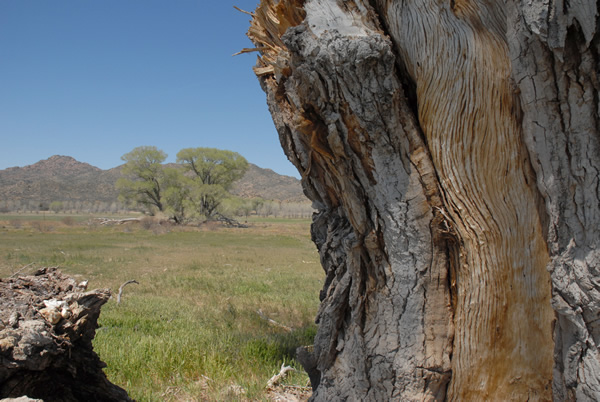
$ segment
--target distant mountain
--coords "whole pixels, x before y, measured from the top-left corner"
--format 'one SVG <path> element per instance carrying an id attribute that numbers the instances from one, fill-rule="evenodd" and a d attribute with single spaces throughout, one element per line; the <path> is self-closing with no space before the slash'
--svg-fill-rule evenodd
<path id="1" fill-rule="evenodd" d="M 7 200 L 19 200 L 23 201 L 34 200 L 38 202 L 49 203 L 53 201 L 95 201 L 112 202 L 117 200 L 118 194 L 115 188 L 115 183 L 120 175 L 120 168 L 105 170 L 78 161 L 71 157 L 55 155 L 47 159 L 25 167 L 16 167 L 0 170 L 0 199 Z"/>
<path id="2" fill-rule="evenodd" d="M 25 167 L 13 167 L 0 171 L 0 201 L 27 201 L 31 200 L 48 204 L 54 201 L 89 201 L 116 202 L 119 195 L 115 188 L 115 183 L 120 176 L 121 166 L 107 170 L 103 170 L 88 164 L 80 162 L 71 157 L 55 155 L 47 159 Z M 245 176 L 234 185 L 233 193 L 242 197 L 257 197 L 287 202 L 302 202 L 307 200 L 302 191 L 300 181 L 292 177 L 279 175 L 271 170 L 261 168 L 255 165 L 251 164 Z"/>
<path id="3" fill-rule="evenodd" d="M 277 200 L 287 202 L 308 202 L 307 198 L 304 194 L 299 180 L 293 177 L 280 175 L 269 169 L 261 168 L 253 164 L 249 164 L 249 167 L 244 177 L 235 183 L 231 193 L 244 198 L 255 198 L 257 197 L 269 200 Z"/>

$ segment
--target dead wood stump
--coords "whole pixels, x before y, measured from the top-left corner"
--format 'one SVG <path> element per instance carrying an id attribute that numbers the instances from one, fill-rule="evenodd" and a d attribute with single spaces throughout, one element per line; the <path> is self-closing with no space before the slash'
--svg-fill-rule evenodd
<path id="1" fill-rule="evenodd" d="M 33 275 L 14 278 L 0 279 L 0 398 L 27 396 L 42 399 L 46 402 L 57 401 L 131 401 L 125 390 L 109 382 L 102 370 L 105 365 L 93 350 L 92 341 L 94 337 L 101 306 L 110 299 L 110 289 L 100 289 L 86 292 L 83 286 L 79 287 L 76 281 L 54 268 L 42 268 Z"/>

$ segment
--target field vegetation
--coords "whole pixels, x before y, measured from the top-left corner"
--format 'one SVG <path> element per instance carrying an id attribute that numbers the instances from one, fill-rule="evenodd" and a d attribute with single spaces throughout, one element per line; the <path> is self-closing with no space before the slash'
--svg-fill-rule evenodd
<path id="1" fill-rule="evenodd" d="M 95 349 L 108 366 L 105 370 L 110 380 L 128 390 L 132 398 L 141 401 L 186 400 L 268 400 L 265 385 L 284 363 L 300 369 L 285 380 L 288 385 L 306 386 L 308 379 L 294 358 L 296 346 L 311 345 L 316 329 L 314 323 L 323 277 L 315 248 L 309 238 L 309 220 L 273 219 L 249 219 L 250 228 L 233 229 L 210 223 L 197 227 L 161 225 L 151 220 L 125 225 L 106 226 L 89 217 L 54 214 L 29 216 L 0 214 L 0 277 L 10 276 L 22 268 L 24 274 L 43 266 L 59 266 L 64 272 L 89 281 L 89 288 L 111 288 L 115 294 L 121 284 L 133 278 L 140 283 L 126 286 L 121 305 L 112 300 L 104 306 L 94 345 Z M 282 325 L 272 325 L 266 316 Z"/>

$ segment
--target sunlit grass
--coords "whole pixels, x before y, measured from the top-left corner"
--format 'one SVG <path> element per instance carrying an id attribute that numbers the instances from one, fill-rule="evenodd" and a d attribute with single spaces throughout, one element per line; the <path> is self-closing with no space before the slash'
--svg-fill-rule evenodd
<path id="1" fill-rule="evenodd" d="M 96 350 L 109 367 L 105 371 L 111 380 L 127 389 L 132 397 L 141 401 L 186 400 L 262 400 L 265 396 L 265 385 L 269 378 L 278 372 L 282 362 L 300 368 L 294 357 L 296 347 L 312 343 L 316 329 L 313 323 L 318 305 L 318 293 L 322 284 L 322 273 L 315 248 L 309 237 L 309 221 L 253 221 L 249 229 L 232 229 L 209 225 L 199 228 L 153 228 L 145 230 L 136 225 L 107 227 L 82 223 L 70 226 L 55 222 L 51 231 L 42 230 L 26 221 L 17 228 L 0 215 L 0 275 L 7 276 L 30 263 L 34 266 L 60 266 L 63 271 L 90 280 L 89 288 L 111 288 L 115 291 L 125 280 L 136 279 L 140 284 L 126 286 L 122 303 L 118 306 L 113 299 L 104 307 L 94 345 Z M 258 315 L 259 310 L 282 325 L 293 328 L 292 333 L 272 325 Z M 299 385 L 306 385 L 307 377 L 300 371 L 287 380 Z"/>

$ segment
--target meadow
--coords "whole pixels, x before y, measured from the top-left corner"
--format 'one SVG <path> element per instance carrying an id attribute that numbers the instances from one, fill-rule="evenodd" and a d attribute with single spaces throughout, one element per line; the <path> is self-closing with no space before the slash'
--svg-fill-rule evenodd
<path id="1" fill-rule="evenodd" d="M 94 345 L 96 351 L 108 366 L 105 371 L 111 381 L 123 387 L 138 401 L 268 400 L 267 381 L 278 372 L 282 363 L 298 368 L 284 381 L 289 388 L 303 390 L 308 384 L 308 378 L 294 358 L 296 347 L 311 344 L 317 328 L 314 323 L 323 276 L 314 244 L 309 239 L 310 220 L 255 219 L 244 229 L 224 227 L 218 224 L 206 224 L 199 227 L 160 225 L 151 221 L 123 225 L 103 226 L 89 216 L 72 217 L 51 214 L 44 216 L 0 215 L 0 277 L 7 277 L 23 268 L 23 275 L 43 266 L 58 266 L 63 272 L 89 281 L 88 288 L 112 288 L 114 297 L 103 308 Z M 116 303 L 116 293 L 121 284 L 133 278 L 140 283 L 125 287 L 121 304 Z M 267 317 L 279 324 L 274 326 Z"/>

